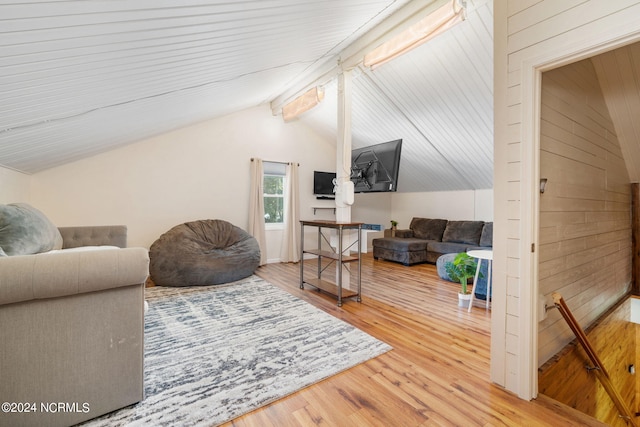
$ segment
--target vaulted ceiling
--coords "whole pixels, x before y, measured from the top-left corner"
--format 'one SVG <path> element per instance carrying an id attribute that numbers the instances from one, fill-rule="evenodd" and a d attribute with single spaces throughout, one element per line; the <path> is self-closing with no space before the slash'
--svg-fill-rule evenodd
<path id="1" fill-rule="evenodd" d="M 352 139 L 354 148 L 402 138 L 403 144 L 398 190 L 402 192 L 436 191 L 492 188 L 493 162 L 493 65 L 492 10 L 490 2 L 475 2 L 473 9 L 469 1 L 467 19 L 446 33 L 374 70 L 359 65 L 354 75 Z M 335 140 L 336 135 L 337 95 L 336 82 L 332 81 L 328 86 L 326 100 L 300 119 Z"/>
<path id="2" fill-rule="evenodd" d="M 335 65 L 343 52 L 407 10 L 421 11 L 450 0 L 240 0 L 231 2 L 216 0 L 53 0 L 18 0 L 0 5 L 0 165 L 28 173 L 34 173 L 194 123 L 277 100 L 331 63 Z M 467 0 L 467 19 L 448 32 L 373 71 L 360 65 L 355 69 L 353 96 L 353 146 L 358 147 L 400 138 L 404 139 L 399 191 L 426 191 L 492 188 L 493 142 L 492 2 L 488 0 Z M 299 119 L 331 139 L 336 139 L 335 79 L 325 82 L 326 101 Z"/>
<path id="3" fill-rule="evenodd" d="M 624 156 L 628 174 L 631 182 L 640 182 L 640 122 L 638 118 L 640 114 L 640 41 L 596 56 L 591 58 L 595 68 L 603 95 L 613 122 L 621 149 Z"/>

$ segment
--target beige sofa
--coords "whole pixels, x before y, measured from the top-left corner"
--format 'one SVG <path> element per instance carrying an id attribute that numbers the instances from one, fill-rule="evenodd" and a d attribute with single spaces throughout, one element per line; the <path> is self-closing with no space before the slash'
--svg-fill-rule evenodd
<path id="1" fill-rule="evenodd" d="M 0 257 L 0 400 L 7 403 L 0 414 L 0 425 L 23 426 L 63 426 L 78 423 L 135 403 L 143 399 L 144 284 L 148 274 L 148 251 L 143 248 L 126 248 L 126 227 L 122 226 L 60 228 L 63 249 L 40 253 Z"/>

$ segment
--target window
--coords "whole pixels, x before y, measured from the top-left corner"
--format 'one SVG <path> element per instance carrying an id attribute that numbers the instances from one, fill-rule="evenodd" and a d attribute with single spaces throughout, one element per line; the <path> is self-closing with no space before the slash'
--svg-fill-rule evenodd
<path id="1" fill-rule="evenodd" d="M 264 189 L 264 199 L 265 221 L 266 224 L 283 223 L 284 219 L 284 197 L 283 193 L 284 183 L 284 176 L 268 175 L 265 174 L 263 183 Z"/>
<path id="2" fill-rule="evenodd" d="M 263 189 L 264 187 L 264 212 L 266 225 L 272 224 L 273 225 L 277 224 L 282 225 L 284 222 L 284 196 L 285 164 L 269 162 L 264 162 Z"/>

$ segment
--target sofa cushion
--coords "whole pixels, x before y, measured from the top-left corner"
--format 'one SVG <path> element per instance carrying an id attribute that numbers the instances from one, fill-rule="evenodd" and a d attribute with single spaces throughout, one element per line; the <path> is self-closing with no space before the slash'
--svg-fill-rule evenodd
<path id="1" fill-rule="evenodd" d="M 427 241 L 421 239 L 411 238 L 407 238 L 389 237 L 387 238 L 379 238 L 373 239 L 372 244 L 374 247 L 381 248 L 398 251 L 425 251 L 427 246 Z"/>
<path id="2" fill-rule="evenodd" d="M 479 244 L 479 246 L 484 247 L 492 247 L 493 229 L 493 222 L 486 222 L 483 227 L 483 228 Z"/>
<path id="3" fill-rule="evenodd" d="M 410 227 L 413 231 L 414 237 L 420 239 L 441 241 L 448 222 L 446 219 L 431 219 L 414 217 L 411 222 Z"/>
<path id="4" fill-rule="evenodd" d="M 147 278 L 149 261 L 148 251 L 144 248 L 101 248 L 93 250 L 65 250 L 43 253 L 8 257 L 0 259 L 0 271 L 2 271 L 0 291 L 0 305 L 40 299 L 54 298 L 143 284 Z"/>
<path id="5" fill-rule="evenodd" d="M 62 227 L 58 228 L 62 236 L 64 249 L 88 246 L 116 246 L 122 248 L 127 247 L 127 225 L 105 225 L 103 226 L 84 226 Z"/>
<path id="6" fill-rule="evenodd" d="M 390 261 L 399 262 L 407 266 L 418 263 L 421 263 L 427 261 L 426 250 L 409 251 L 411 250 L 403 251 L 395 250 L 374 246 L 373 251 L 373 255 L 374 259 L 381 259 Z"/>
<path id="7" fill-rule="evenodd" d="M 0 247 L 7 256 L 20 255 L 26 255 L 49 251 L 53 249 L 60 249 L 62 246 L 62 238 L 58 229 L 43 213 L 29 205 L 24 203 L 16 203 L 14 204 L 0 205 Z"/>
<path id="8" fill-rule="evenodd" d="M 443 242 L 464 243 L 474 245 L 479 245 L 481 235 L 484 224 L 484 221 L 449 221 L 444 232 L 442 239 Z"/>
<path id="9" fill-rule="evenodd" d="M 413 230 L 409 229 L 399 229 L 395 231 L 395 236 L 393 237 L 406 238 L 410 238 L 414 237 L 414 235 Z"/>

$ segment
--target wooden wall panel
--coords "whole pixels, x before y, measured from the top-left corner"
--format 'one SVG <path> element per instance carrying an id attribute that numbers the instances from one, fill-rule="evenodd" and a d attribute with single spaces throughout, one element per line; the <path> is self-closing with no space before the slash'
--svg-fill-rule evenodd
<path id="1" fill-rule="evenodd" d="M 632 293 L 636 295 L 640 295 L 640 184 L 636 183 L 632 183 L 631 186 L 632 212 Z"/>
<path id="2" fill-rule="evenodd" d="M 545 193 L 540 195 L 539 267 L 538 271 L 539 291 L 548 301 L 552 292 L 559 291 L 584 329 L 628 292 L 631 281 L 631 245 L 630 184 L 623 157 L 593 64 L 588 59 L 543 73 L 540 148 L 540 177 L 548 179 Z M 563 348 L 573 337 L 560 315 L 553 311 L 539 325 L 538 350 L 539 364 L 543 363 Z"/>
<path id="3" fill-rule="evenodd" d="M 626 426 L 625 422 L 618 418 L 618 414 L 611 400 L 593 372 L 589 372 L 586 368 L 591 363 L 578 343 L 573 340 L 565 349 L 542 366 L 539 371 L 539 388 L 540 392 L 613 426 Z M 638 408 L 636 392 L 636 385 L 639 374 L 633 375 L 628 372 L 629 365 L 639 366 L 636 351 L 637 336 L 640 332 L 640 326 L 629 322 L 631 299 L 627 299 L 602 317 L 587 330 L 587 336 L 610 376 L 614 385 L 632 412 L 636 412 Z"/>
<path id="4" fill-rule="evenodd" d="M 534 397 L 536 392 L 529 382 L 531 361 L 528 356 L 536 350 L 530 346 L 528 332 L 531 321 L 527 305 L 533 299 L 538 297 L 534 276 L 529 269 L 531 259 L 536 256 L 525 250 L 515 256 L 506 252 L 507 240 L 514 241 L 525 249 L 533 239 L 540 246 L 540 240 L 530 234 L 538 226 L 536 216 L 530 213 L 536 184 L 529 181 L 530 172 L 538 167 L 536 156 L 532 155 L 532 150 L 537 144 L 533 134 L 539 124 L 532 111 L 538 111 L 537 97 L 532 95 L 537 81 L 530 78 L 534 67 L 546 67 L 549 63 L 600 48 L 619 38 L 635 35 L 640 28 L 640 0 L 624 1 L 601 1 L 506 0 L 494 2 L 494 66 L 495 144 L 494 148 L 495 222 L 496 235 L 494 239 L 495 305 L 499 310 L 511 283 L 519 284 L 518 292 L 522 297 L 520 304 L 508 307 L 508 314 L 520 318 L 521 329 L 515 338 L 519 344 L 517 353 L 511 355 L 504 345 L 505 328 L 496 321 L 492 333 L 492 362 L 492 379 L 522 396 Z M 520 163 L 521 177 L 509 179 L 508 189 L 515 188 L 518 193 L 504 191 L 508 184 L 503 184 L 510 163 Z M 542 228 L 539 237 L 559 234 L 558 230 L 546 230 Z M 499 356 L 504 354 L 515 359 L 515 363 L 508 365 Z M 510 223 L 518 221 L 517 231 L 513 234 Z M 637 121 L 638 114 L 629 116 Z"/>

